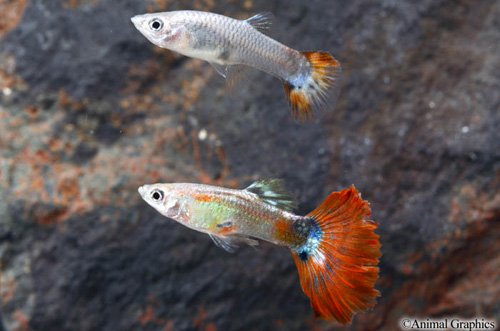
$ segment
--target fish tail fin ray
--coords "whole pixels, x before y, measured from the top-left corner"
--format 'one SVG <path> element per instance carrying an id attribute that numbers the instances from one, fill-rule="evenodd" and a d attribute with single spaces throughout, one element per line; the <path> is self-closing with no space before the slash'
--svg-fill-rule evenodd
<path id="1" fill-rule="evenodd" d="M 294 77 L 284 81 L 284 90 L 293 115 L 302 122 L 306 120 L 311 120 L 315 111 L 333 109 L 340 93 L 342 74 L 342 70 L 339 62 L 329 53 L 325 51 L 305 51 L 300 53 L 307 59 L 311 69 L 308 75 L 302 75 Z"/>
<path id="2" fill-rule="evenodd" d="M 379 237 L 374 231 L 378 224 L 366 219 L 371 214 L 368 202 L 362 199 L 358 191 L 352 186 L 348 189 L 331 193 L 322 204 L 306 216 L 317 227 L 316 231 L 309 231 L 308 240 L 300 249 L 291 251 L 298 269 L 302 289 L 309 297 L 316 317 L 331 320 L 336 320 L 343 324 L 349 323 L 355 313 L 374 307 L 379 292 L 374 288 L 374 284 L 378 277 L 378 259 L 381 255 Z"/>

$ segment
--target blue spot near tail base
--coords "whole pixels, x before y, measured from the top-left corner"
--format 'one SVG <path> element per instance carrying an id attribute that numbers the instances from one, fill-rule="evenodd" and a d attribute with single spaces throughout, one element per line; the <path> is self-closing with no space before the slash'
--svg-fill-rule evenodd
<path id="1" fill-rule="evenodd" d="M 309 258 L 309 256 L 315 254 L 321 241 L 323 233 L 317 221 L 313 218 L 308 218 L 296 223 L 296 229 L 298 232 L 307 233 L 307 238 L 304 243 L 297 251 L 298 256 L 301 261 L 306 262 Z"/>

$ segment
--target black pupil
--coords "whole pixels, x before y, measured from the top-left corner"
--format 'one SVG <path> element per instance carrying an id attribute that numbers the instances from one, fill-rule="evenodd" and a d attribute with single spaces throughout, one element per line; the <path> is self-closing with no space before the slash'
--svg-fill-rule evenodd
<path id="1" fill-rule="evenodd" d="M 159 200 L 161 196 L 162 195 L 158 192 L 154 192 L 152 196 L 154 200 Z"/>
<path id="2" fill-rule="evenodd" d="M 159 29 L 161 24 L 159 23 L 161 22 L 155 21 L 152 23 L 153 30 L 154 28 L 155 30 Z"/>

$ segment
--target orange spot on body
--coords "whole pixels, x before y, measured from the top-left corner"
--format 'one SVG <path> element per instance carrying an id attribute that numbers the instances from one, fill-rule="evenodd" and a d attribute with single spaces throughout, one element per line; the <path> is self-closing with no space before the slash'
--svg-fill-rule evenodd
<path id="1" fill-rule="evenodd" d="M 211 202 L 216 201 L 217 197 L 216 196 L 211 194 L 201 193 L 196 192 L 194 193 L 190 193 L 190 194 L 196 201 L 203 202 Z"/>
<path id="2" fill-rule="evenodd" d="M 275 234 L 277 239 L 284 242 L 289 235 L 290 231 L 290 224 L 283 219 L 282 219 L 275 222 L 276 232 Z"/>
<path id="3" fill-rule="evenodd" d="M 218 229 L 217 235 L 222 235 L 222 236 L 231 234 L 232 233 L 235 231 L 236 227 L 234 224 L 229 225 L 231 226 L 225 226 Z"/>

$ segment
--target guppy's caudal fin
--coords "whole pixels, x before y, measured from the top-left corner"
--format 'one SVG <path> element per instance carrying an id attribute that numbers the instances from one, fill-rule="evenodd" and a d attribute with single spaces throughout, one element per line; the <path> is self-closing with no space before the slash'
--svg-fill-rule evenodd
<path id="1" fill-rule="evenodd" d="M 326 110 L 334 108 L 338 97 L 340 93 L 340 85 L 342 78 L 342 72 L 341 67 L 338 61 L 326 51 L 306 51 L 300 53 L 307 58 L 311 67 L 310 75 L 306 77 L 296 77 L 293 79 L 284 81 L 284 85 L 285 93 L 293 115 L 301 121 L 312 119 L 314 111 L 319 110 Z"/>
<path id="2" fill-rule="evenodd" d="M 310 221 L 308 242 L 303 247 L 296 251 L 292 251 L 298 270 L 302 288 L 309 297 L 316 317 L 331 320 L 336 320 L 343 324 L 349 323 L 355 313 L 373 307 L 379 292 L 373 287 L 378 275 L 379 269 L 376 265 L 381 254 L 380 249 L 379 236 L 373 231 L 378 225 L 374 222 L 366 219 L 370 214 L 369 204 L 361 198 L 359 193 L 352 185 L 351 188 L 331 193 L 322 204 L 306 216 Z"/>

